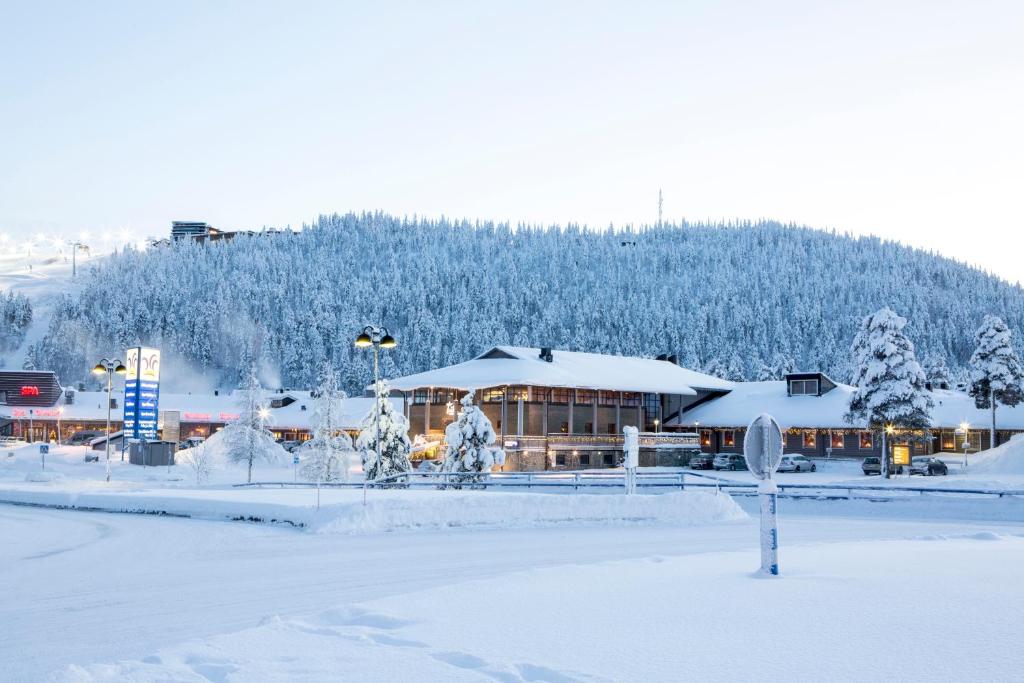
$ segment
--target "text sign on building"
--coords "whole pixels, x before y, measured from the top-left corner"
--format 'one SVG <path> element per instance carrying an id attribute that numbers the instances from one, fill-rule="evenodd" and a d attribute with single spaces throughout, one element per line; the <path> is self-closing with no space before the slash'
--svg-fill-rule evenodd
<path id="1" fill-rule="evenodd" d="M 143 347 L 135 347 L 127 350 L 127 370 L 125 384 L 124 411 L 124 432 L 128 438 L 153 440 L 157 438 L 160 367 L 160 350 Z"/>

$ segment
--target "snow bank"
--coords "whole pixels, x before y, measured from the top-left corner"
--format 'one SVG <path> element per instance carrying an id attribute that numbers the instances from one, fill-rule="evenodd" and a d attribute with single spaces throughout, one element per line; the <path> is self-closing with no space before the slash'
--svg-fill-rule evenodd
<path id="1" fill-rule="evenodd" d="M 383 500 L 370 500 L 365 506 L 360 503 L 349 504 L 341 509 L 330 508 L 314 519 L 311 526 L 318 533 L 363 533 L 409 529 L 482 528 L 517 528 L 566 524 L 640 524 L 696 525 L 744 519 L 748 517 L 728 495 L 699 491 L 654 495 L 559 495 L 524 493 L 467 492 L 455 491 L 433 492 L 413 491 Z"/>
<path id="2" fill-rule="evenodd" d="M 970 459 L 969 464 L 969 471 L 973 473 L 991 474 L 1002 475 L 1000 474 L 1024 475 L 1024 434 L 1015 434 L 1010 440 L 994 449 L 988 450 Z"/>
<path id="3" fill-rule="evenodd" d="M 482 491 L 369 490 L 365 506 L 361 489 L 322 489 L 319 495 L 321 506 L 316 509 L 316 489 L 157 489 L 135 488 L 111 489 L 110 485 L 50 482 L 44 486 L 28 484 L 9 484 L 0 489 L 0 502 L 84 510 L 166 515 L 219 520 L 238 520 L 287 524 L 326 534 L 358 534 L 405 530 L 465 528 L 518 528 L 567 524 L 583 525 L 640 524 L 695 525 L 746 519 L 746 513 L 727 495 L 703 490 L 654 495 L 554 495 L 538 493 L 505 493 Z"/>

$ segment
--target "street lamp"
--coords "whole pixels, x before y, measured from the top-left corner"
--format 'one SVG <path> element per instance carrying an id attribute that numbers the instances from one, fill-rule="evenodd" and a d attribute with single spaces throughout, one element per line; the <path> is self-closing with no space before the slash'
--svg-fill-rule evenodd
<path id="1" fill-rule="evenodd" d="M 373 347 L 374 397 L 376 403 L 379 399 L 379 348 L 393 349 L 397 344 L 395 339 L 386 328 L 381 326 L 366 325 L 355 341 L 355 347 L 360 348 Z M 375 444 L 374 449 L 379 459 L 380 455 L 380 405 L 375 405 L 374 413 L 375 417 Z"/>
<path id="2" fill-rule="evenodd" d="M 883 432 L 882 445 L 882 457 L 881 461 L 884 478 L 890 479 L 889 460 L 888 452 L 889 448 L 888 437 L 890 437 L 894 434 L 895 430 L 894 426 L 890 423 L 885 425 Z"/>
<path id="3" fill-rule="evenodd" d="M 967 468 L 967 453 L 969 446 L 969 423 L 965 421 L 960 424 L 960 429 L 957 431 L 963 434 L 962 449 L 963 447 L 963 455 L 962 470 L 966 472 Z"/>
<path id="4" fill-rule="evenodd" d="M 107 379 L 107 390 L 108 404 L 106 424 L 105 452 L 106 468 L 106 481 L 109 482 L 111 477 L 110 460 L 110 426 L 111 414 L 112 380 L 113 374 L 126 375 L 127 369 L 120 360 L 112 360 L 104 358 L 92 369 L 93 374 L 100 376 L 106 373 Z"/>

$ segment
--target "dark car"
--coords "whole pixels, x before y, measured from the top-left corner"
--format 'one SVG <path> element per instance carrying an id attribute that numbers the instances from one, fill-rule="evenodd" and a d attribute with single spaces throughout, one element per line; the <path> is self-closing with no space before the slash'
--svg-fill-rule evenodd
<path id="1" fill-rule="evenodd" d="M 948 475 L 948 467 L 943 461 L 931 456 L 921 456 L 912 458 L 911 465 L 909 471 L 911 475 L 936 476 L 934 475 L 944 476 Z"/>
<path id="2" fill-rule="evenodd" d="M 713 469 L 714 457 L 712 454 L 702 453 L 698 453 L 691 456 L 688 464 L 691 469 L 696 470 L 709 470 Z"/>
<path id="3" fill-rule="evenodd" d="M 734 454 L 720 454 L 714 458 L 713 467 L 716 470 L 729 470 L 734 471 L 747 469 L 746 460 L 742 455 Z"/>
<path id="4" fill-rule="evenodd" d="M 862 470 L 865 475 L 881 475 L 881 464 L 880 457 L 866 457 L 862 464 Z"/>
<path id="5" fill-rule="evenodd" d="M 75 433 L 66 439 L 65 445 L 74 446 L 88 446 L 92 440 L 102 436 L 102 433 L 95 431 L 86 431 L 82 430 Z"/>

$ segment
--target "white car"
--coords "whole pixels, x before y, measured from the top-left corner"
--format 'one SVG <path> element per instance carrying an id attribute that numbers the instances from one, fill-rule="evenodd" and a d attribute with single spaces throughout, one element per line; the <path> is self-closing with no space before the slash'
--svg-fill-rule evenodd
<path id="1" fill-rule="evenodd" d="M 808 471 L 812 472 L 816 471 L 816 465 L 812 462 L 803 456 L 797 455 L 784 455 L 777 470 L 779 472 L 801 472 Z"/>

